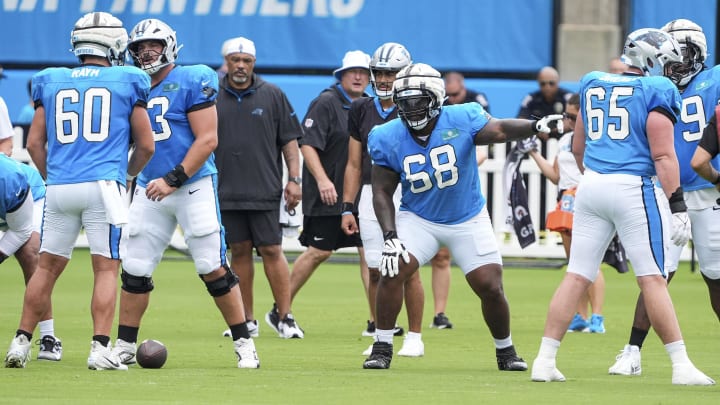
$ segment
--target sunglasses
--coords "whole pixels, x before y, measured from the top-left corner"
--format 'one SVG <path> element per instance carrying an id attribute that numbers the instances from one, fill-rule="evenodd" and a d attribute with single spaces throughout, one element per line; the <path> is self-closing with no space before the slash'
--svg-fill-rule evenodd
<path id="1" fill-rule="evenodd" d="M 539 83 L 541 87 L 548 86 L 555 86 L 556 84 L 556 82 L 554 81 L 540 81 Z"/>

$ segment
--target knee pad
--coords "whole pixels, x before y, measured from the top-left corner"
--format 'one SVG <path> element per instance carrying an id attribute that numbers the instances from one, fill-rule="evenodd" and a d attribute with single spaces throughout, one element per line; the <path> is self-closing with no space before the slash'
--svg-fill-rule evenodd
<path id="1" fill-rule="evenodd" d="M 209 282 L 203 279 L 209 294 L 214 297 L 219 297 L 227 294 L 230 292 L 231 288 L 238 284 L 239 280 L 235 273 L 226 265 L 223 265 L 226 271 L 224 275 L 217 279 Z"/>
<path id="2" fill-rule="evenodd" d="M 151 277 L 147 277 L 135 276 L 128 273 L 124 270 L 122 270 L 121 275 L 122 284 L 121 288 L 126 291 L 130 293 L 137 294 L 142 294 L 151 292 L 154 288 L 154 284 Z"/>

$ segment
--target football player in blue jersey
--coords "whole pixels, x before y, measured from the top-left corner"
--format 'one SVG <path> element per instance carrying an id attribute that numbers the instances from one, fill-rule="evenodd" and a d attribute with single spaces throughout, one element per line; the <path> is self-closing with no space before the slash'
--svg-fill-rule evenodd
<path id="1" fill-rule="evenodd" d="M 126 175 L 136 175 L 153 155 L 154 147 L 146 106 L 150 83 L 146 74 L 135 67 L 123 66 L 128 36 L 120 20 L 105 12 L 93 12 L 85 15 L 77 21 L 71 34 L 72 49 L 81 62 L 79 68 L 47 68 L 33 76 L 32 95 L 36 109 L 28 137 L 27 148 L 37 168 L 46 179 L 47 189 L 38 267 L 27 285 L 21 322 L 5 359 L 6 367 L 24 367 L 28 358 L 32 333 L 39 321 L 49 310 L 53 287 L 68 263 L 81 227 L 85 228 L 93 264 L 94 284 L 91 306 L 93 334 L 88 365 L 90 369 L 126 369 L 111 352 L 110 333 L 116 306 L 118 269 L 120 262 L 119 248 L 122 224 L 127 223 L 128 212 L 125 202 Z M 132 138 L 135 150 L 128 162 L 128 148 Z"/>
<path id="2" fill-rule="evenodd" d="M 427 64 L 417 63 L 403 68 L 397 75 L 393 85 L 393 99 L 398 109 L 399 118 L 373 128 L 368 137 L 368 149 L 372 162 L 372 185 L 374 210 L 383 232 L 384 242 L 380 264 L 381 279 L 378 286 L 376 306 L 377 326 L 372 352 L 362 366 L 367 369 L 386 369 L 390 367 L 393 353 L 393 327 L 401 307 L 404 287 L 418 269 L 435 255 L 441 245 L 447 246 L 465 275 L 467 282 L 481 300 L 483 314 L 494 340 L 498 369 L 508 371 L 527 371 L 527 363 L 517 355 L 510 332 L 510 314 L 502 283 L 502 261 L 480 186 L 476 157 L 476 145 L 519 140 L 541 132 L 549 133 L 556 125 L 561 132 L 562 114 L 546 116 L 537 121 L 518 119 L 495 119 L 477 103 L 443 106 L 445 95 L 444 82 L 439 72 Z M 393 195 L 398 184 L 401 184 L 400 208 L 396 215 Z"/>
<path id="3" fill-rule="evenodd" d="M 679 89 L 682 99 L 681 111 L 674 129 L 674 143 L 680 170 L 680 183 L 683 189 L 692 231 L 693 242 L 698 258 L 701 273 L 708 287 L 711 302 L 716 315 L 720 318 L 720 246 L 715 242 L 720 236 L 720 223 L 716 217 L 717 201 L 720 195 L 714 184 L 700 176 L 693 169 L 691 161 L 702 136 L 703 130 L 714 114 L 714 109 L 720 100 L 720 66 L 706 69 L 707 46 L 705 36 L 701 27 L 692 21 L 685 19 L 669 21 L 661 30 L 670 33 L 679 42 L 683 57 L 683 63 L 674 65 L 672 70 L 668 76 Z M 641 293 L 638 298 L 632 327 L 628 343 L 609 370 L 609 374 L 630 375 L 641 375 L 641 359 L 640 350 L 651 326 Z M 669 254 L 668 283 L 670 282 L 677 268 L 684 245 L 672 245 Z M 720 168 L 720 157 L 715 156 L 707 162 L 716 168 Z"/>
<path id="4" fill-rule="evenodd" d="M 672 362 L 672 383 L 686 385 L 711 385 L 715 382 L 697 369 L 689 359 L 671 299 L 667 291 L 666 271 L 670 244 L 684 245 L 690 237 L 689 221 L 680 180 L 678 162 L 672 140 L 673 127 L 681 108 L 680 94 L 668 77 L 682 62 L 680 44 L 669 34 L 657 29 L 641 29 L 630 34 L 625 43 L 623 58 L 630 68 L 622 75 L 594 71 L 584 75 L 580 84 L 581 110 L 576 122 L 573 149 L 578 165 L 585 172 L 577 188 L 573 226 L 573 241 L 566 275 L 552 298 L 538 355 L 532 366 L 532 381 L 566 381 L 556 366 L 557 352 L 581 296 L 595 278 L 604 253 L 616 231 L 625 246 L 645 301 L 648 315 Z M 655 186 L 655 175 L 663 188 Z"/>
<path id="5" fill-rule="evenodd" d="M 206 65 L 176 66 L 175 61 L 182 46 L 178 44 L 175 31 L 165 23 L 156 19 L 147 19 L 139 22 L 131 31 L 128 48 L 135 64 L 150 75 L 152 85 L 148 104 L 154 135 L 156 153 L 139 175 L 130 208 L 129 236 L 124 251 L 118 333 L 114 351 L 125 365 L 135 363 L 136 345 L 141 319 L 149 303 L 149 296 L 154 287 L 152 275 L 179 224 L 182 229 L 198 274 L 221 312 L 231 331 L 238 368 L 259 368 L 259 363 L 253 341 L 248 331 L 237 277 L 227 264 L 224 230 L 221 224 L 217 192 L 217 173 L 213 153 L 218 141 L 216 103 L 218 88 L 217 73 Z"/>
<path id="6" fill-rule="evenodd" d="M 32 222 L 32 233 L 27 241 L 14 251 L 14 255 L 21 267 L 26 285 L 35 271 L 38 263 L 43 211 L 45 200 L 46 188 L 45 183 L 37 169 L 30 165 L 20 163 L 0 153 L 0 158 L 4 168 L 0 172 L 9 174 L 20 170 L 26 175 L 33 203 Z M 39 343 L 40 347 L 37 356 L 38 360 L 60 361 L 62 357 L 62 344 L 60 339 L 55 336 L 54 329 L 54 321 L 52 317 L 52 308 L 50 304 L 47 313 L 43 316 L 38 324 L 40 335 Z M 25 227 L 27 218 L 23 215 L 21 221 L 14 221 L 12 228 L 4 215 L 0 220 L 0 232 L 4 233 L 0 242 L 0 262 L 4 261 L 14 249 L 13 242 L 17 240 L 18 228 Z M 20 210 L 12 211 L 12 216 L 20 214 Z M 13 194 L 12 198 L 17 199 L 17 195 Z M 5 206 L 12 205 L 6 202 Z"/>

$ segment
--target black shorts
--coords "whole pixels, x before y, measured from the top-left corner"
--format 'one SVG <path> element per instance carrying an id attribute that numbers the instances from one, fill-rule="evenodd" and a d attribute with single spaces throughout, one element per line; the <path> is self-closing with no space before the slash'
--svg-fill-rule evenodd
<path id="1" fill-rule="evenodd" d="M 350 236 L 346 235 L 341 228 L 341 215 L 335 216 L 318 216 L 312 217 L 308 216 L 304 216 L 303 221 L 303 229 L 301 234 L 298 239 L 302 245 L 307 247 L 311 246 L 320 250 L 329 251 L 335 250 L 346 247 L 361 247 L 362 243 L 359 233 L 354 234 Z"/>
<path id="2" fill-rule="evenodd" d="M 279 221 L 279 205 L 278 208 L 273 210 L 225 210 L 221 211 L 221 220 L 225 229 L 226 241 L 227 245 L 251 240 L 254 247 L 278 245 L 282 245 L 282 230 Z"/>

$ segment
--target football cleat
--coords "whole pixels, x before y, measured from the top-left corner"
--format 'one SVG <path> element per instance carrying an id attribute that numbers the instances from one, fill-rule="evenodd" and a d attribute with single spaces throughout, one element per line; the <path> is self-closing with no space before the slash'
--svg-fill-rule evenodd
<path id="1" fill-rule="evenodd" d="M 60 361 L 62 357 L 62 347 L 61 340 L 55 337 L 50 335 L 46 335 L 36 342 L 40 347 L 37 357 L 38 360 Z"/>
<path id="2" fill-rule="evenodd" d="M 373 345 L 372 352 L 368 358 L 364 361 L 363 366 L 364 369 L 386 369 L 390 368 L 393 352 L 393 348 L 392 344 L 381 342 L 375 342 Z"/>
<path id="3" fill-rule="evenodd" d="M 21 334 L 15 337 L 14 336 L 5 358 L 5 368 L 24 368 L 30 358 L 31 348 L 31 344 L 27 336 Z"/>
<path id="4" fill-rule="evenodd" d="M 501 349 L 496 349 L 496 357 L 497 361 L 498 369 L 502 371 L 526 371 L 528 368 L 527 364 L 522 358 L 517 355 L 515 348 L 512 345 L 508 347 Z"/>

